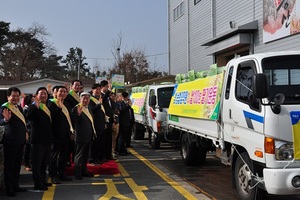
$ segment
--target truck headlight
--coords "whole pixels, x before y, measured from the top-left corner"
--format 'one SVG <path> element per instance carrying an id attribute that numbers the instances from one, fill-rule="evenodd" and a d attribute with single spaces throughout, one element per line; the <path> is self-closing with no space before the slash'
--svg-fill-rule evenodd
<path id="1" fill-rule="evenodd" d="M 279 141 L 275 141 L 275 156 L 276 160 L 293 160 L 294 156 L 294 154 L 293 143 L 289 142 Z"/>

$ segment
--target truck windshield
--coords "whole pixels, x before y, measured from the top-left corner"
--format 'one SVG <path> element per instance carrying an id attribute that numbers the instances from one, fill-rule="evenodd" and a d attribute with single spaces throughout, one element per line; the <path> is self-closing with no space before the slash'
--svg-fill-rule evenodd
<path id="1" fill-rule="evenodd" d="M 285 96 L 285 100 L 284 104 L 299 104 L 300 100 L 300 55 L 290 55 L 286 56 L 279 56 L 266 58 L 262 60 L 263 71 L 267 76 L 269 84 L 269 100 L 277 94 L 282 92 Z"/>
<path id="2" fill-rule="evenodd" d="M 157 95 L 158 101 L 158 105 L 163 108 L 168 108 L 170 103 L 174 87 L 166 87 L 164 88 L 159 88 L 157 92 L 158 96 Z"/>

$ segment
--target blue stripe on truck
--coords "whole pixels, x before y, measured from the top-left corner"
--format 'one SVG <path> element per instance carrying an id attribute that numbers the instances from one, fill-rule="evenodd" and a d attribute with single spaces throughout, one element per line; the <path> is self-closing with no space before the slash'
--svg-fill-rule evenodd
<path id="1" fill-rule="evenodd" d="M 245 118 L 248 118 L 258 122 L 263 123 L 264 121 L 264 117 L 251 113 L 244 110 L 243 111 Z"/>

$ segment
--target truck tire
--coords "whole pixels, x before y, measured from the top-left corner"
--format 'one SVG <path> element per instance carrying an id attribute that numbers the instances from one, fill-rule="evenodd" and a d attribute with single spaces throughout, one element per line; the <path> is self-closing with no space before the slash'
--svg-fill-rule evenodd
<path id="1" fill-rule="evenodd" d="M 197 151 L 196 142 L 190 142 L 188 134 L 183 134 L 181 140 L 181 155 L 185 165 L 195 165 L 197 160 Z"/>
<path id="2" fill-rule="evenodd" d="M 133 125 L 132 132 L 132 136 L 133 140 L 140 140 L 144 139 L 145 129 L 143 125 L 136 123 Z"/>
<path id="3" fill-rule="evenodd" d="M 156 134 L 154 133 L 150 133 L 149 138 L 149 143 L 152 149 L 159 149 L 160 147 L 161 141 L 158 139 Z"/>
<path id="4" fill-rule="evenodd" d="M 207 150 L 200 145 L 201 146 L 196 147 L 197 149 L 197 164 L 202 165 L 204 165 L 206 160 Z"/>
<path id="5" fill-rule="evenodd" d="M 253 188 L 252 188 L 255 183 L 253 183 L 251 176 L 251 172 L 253 172 L 253 165 L 251 160 L 246 152 L 242 152 L 241 155 L 242 159 L 238 157 L 235 164 L 235 184 L 239 195 L 241 199 L 247 200 L 260 199 L 265 199 L 265 197 L 267 193 L 263 190 L 257 187 Z M 245 163 L 243 161 L 244 159 Z"/>

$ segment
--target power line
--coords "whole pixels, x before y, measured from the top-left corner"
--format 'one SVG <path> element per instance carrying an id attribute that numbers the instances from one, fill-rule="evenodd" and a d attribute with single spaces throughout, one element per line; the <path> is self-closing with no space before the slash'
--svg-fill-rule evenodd
<path id="1" fill-rule="evenodd" d="M 111 60 L 115 60 L 115 58 L 90 58 L 86 57 L 86 59 L 92 59 L 96 60 L 94 59 L 101 60 L 106 60 L 110 61 Z M 145 57 L 151 57 L 163 55 L 167 54 L 167 52 L 165 53 L 161 53 L 149 55 L 145 55 Z"/>

